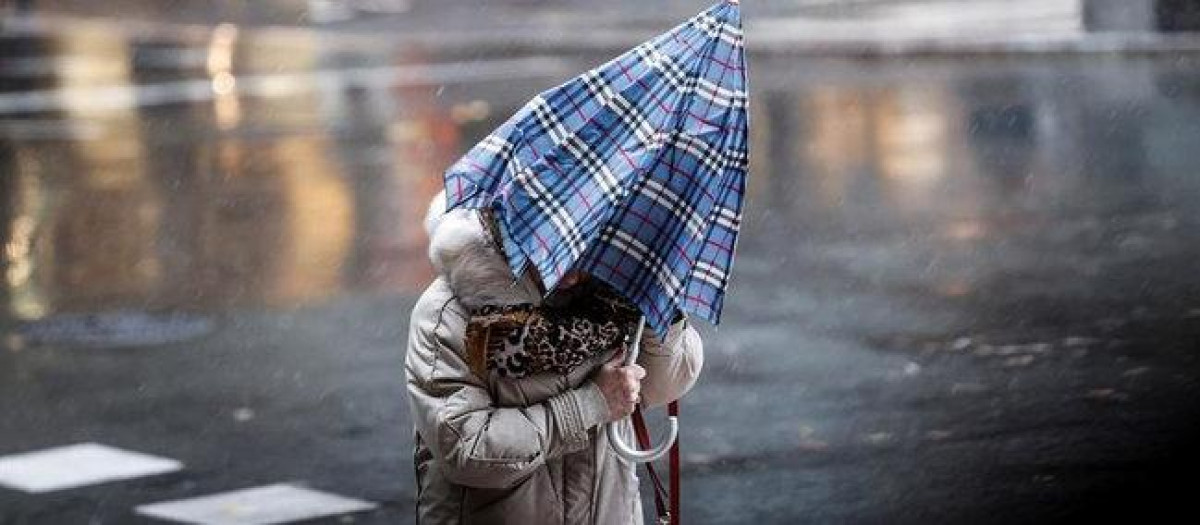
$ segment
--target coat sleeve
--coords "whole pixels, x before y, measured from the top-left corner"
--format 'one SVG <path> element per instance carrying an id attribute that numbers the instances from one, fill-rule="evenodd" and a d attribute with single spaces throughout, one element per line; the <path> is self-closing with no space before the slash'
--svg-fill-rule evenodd
<path id="1" fill-rule="evenodd" d="M 606 421 L 608 407 L 598 388 L 590 380 L 578 388 L 554 396 L 541 403 L 523 407 L 497 407 L 484 381 L 474 374 L 463 357 L 465 318 L 452 299 L 439 300 L 432 304 L 423 298 L 412 314 L 406 360 L 407 382 L 411 412 L 418 434 L 435 455 L 447 479 L 453 483 L 470 487 L 501 489 L 512 487 L 533 473 L 549 459 L 585 448 L 590 441 L 589 430 Z"/>
<path id="2" fill-rule="evenodd" d="M 659 341 L 656 335 L 648 331 L 643 337 L 638 362 L 647 372 L 641 390 L 643 405 L 650 407 L 662 405 L 677 400 L 687 393 L 698 379 L 703 363 L 703 345 L 699 334 L 686 318 L 672 325 L 663 340 Z"/>

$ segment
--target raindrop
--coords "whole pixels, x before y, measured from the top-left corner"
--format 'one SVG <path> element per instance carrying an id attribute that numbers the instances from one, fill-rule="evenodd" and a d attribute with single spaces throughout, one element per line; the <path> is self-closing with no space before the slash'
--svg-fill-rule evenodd
<path id="1" fill-rule="evenodd" d="M 240 423 L 246 422 L 252 420 L 255 416 L 255 412 L 251 409 L 247 407 L 241 407 L 235 410 L 234 409 L 232 416 L 234 420 Z"/>
<path id="2" fill-rule="evenodd" d="M 953 436 L 952 432 L 944 430 L 931 430 L 926 433 L 926 438 L 931 441 L 942 441 L 948 439 Z"/>
<path id="3" fill-rule="evenodd" d="M 954 383 L 951 388 L 951 394 L 955 395 L 962 394 L 975 394 L 984 392 L 988 389 L 985 385 L 977 383 Z"/>
<path id="4" fill-rule="evenodd" d="M 1135 377 L 1140 376 L 1144 374 L 1151 369 L 1148 367 L 1137 367 L 1132 369 L 1126 370 L 1122 375 L 1126 377 Z"/>
<path id="5" fill-rule="evenodd" d="M 872 445 L 881 445 L 889 443 L 893 438 L 893 434 L 886 432 L 876 432 L 868 434 L 863 437 L 863 441 Z"/>
<path id="6" fill-rule="evenodd" d="M 1075 347 L 1088 346 L 1099 342 L 1098 339 L 1076 336 L 1071 336 L 1063 339 L 1063 345 L 1067 347 Z"/>
<path id="7" fill-rule="evenodd" d="M 1024 355 L 1009 358 L 1004 361 L 1003 366 L 1011 368 L 1024 367 L 1028 366 L 1034 362 L 1035 357 L 1031 355 Z"/>
<path id="8" fill-rule="evenodd" d="M 1088 391 L 1085 396 L 1088 400 L 1111 402 L 1118 402 L 1127 400 L 1128 396 L 1111 388 L 1096 388 Z"/>

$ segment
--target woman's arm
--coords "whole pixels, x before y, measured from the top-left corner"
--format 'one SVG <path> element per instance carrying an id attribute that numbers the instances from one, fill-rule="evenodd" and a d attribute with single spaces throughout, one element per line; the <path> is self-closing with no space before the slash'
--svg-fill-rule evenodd
<path id="1" fill-rule="evenodd" d="M 678 399 L 688 392 L 697 380 L 703 365 L 703 344 L 699 334 L 685 318 L 672 325 L 662 343 L 649 329 L 643 336 L 638 362 L 646 371 L 646 376 L 642 382 L 642 405 L 649 407 L 662 405 Z"/>
<path id="2" fill-rule="evenodd" d="M 466 320 L 461 308 L 447 296 L 430 301 L 428 292 L 413 310 L 406 361 L 411 410 L 418 432 L 439 461 L 447 479 L 456 484 L 484 488 L 509 488 L 524 479 L 551 458 L 582 449 L 589 443 L 589 429 L 607 421 L 608 408 L 599 388 L 590 380 L 578 389 L 569 390 L 529 407 L 496 407 L 484 381 L 473 374 L 463 356 L 463 340 Z"/>

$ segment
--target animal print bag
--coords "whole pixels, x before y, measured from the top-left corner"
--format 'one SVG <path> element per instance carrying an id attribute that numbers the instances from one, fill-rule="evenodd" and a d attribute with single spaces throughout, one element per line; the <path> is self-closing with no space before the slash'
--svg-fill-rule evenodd
<path id="1" fill-rule="evenodd" d="M 607 286 L 588 283 L 589 290 L 564 307 L 536 306 L 532 304 L 485 306 L 472 312 L 466 332 L 466 343 L 469 365 L 480 378 L 493 371 L 505 378 L 520 378 L 539 373 L 566 374 L 599 353 L 623 348 L 628 342 L 640 317 L 639 311 Z"/>

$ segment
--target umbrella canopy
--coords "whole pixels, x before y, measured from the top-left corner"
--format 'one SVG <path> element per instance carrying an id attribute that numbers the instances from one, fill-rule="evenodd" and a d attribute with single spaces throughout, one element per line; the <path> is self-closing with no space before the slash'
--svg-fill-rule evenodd
<path id="1" fill-rule="evenodd" d="M 583 271 L 609 284 L 640 308 L 650 326 L 661 334 L 680 310 L 718 323 L 741 218 L 748 154 L 746 72 L 739 6 L 723 1 L 677 27 L 642 44 L 604 64 L 536 96 L 449 169 L 444 176 L 448 208 L 490 208 L 502 235 L 506 258 L 517 276 L 533 266 L 549 291 L 571 270 Z"/>

